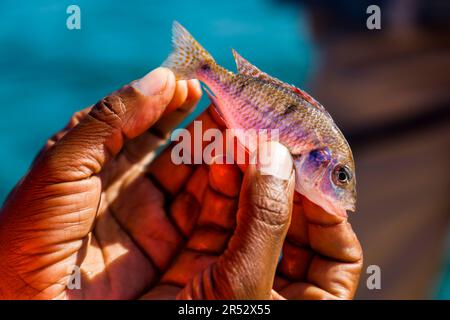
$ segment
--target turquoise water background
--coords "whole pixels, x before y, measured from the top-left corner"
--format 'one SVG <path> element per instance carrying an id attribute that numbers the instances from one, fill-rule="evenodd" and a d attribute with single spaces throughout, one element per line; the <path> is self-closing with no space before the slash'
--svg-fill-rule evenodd
<path id="1" fill-rule="evenodd" d="M 120 86 L 143 75 L 152 69 L 160 65 L 170 51 L 170 28 L 173 20 L 179 20 L 209 50 L 219 63 L 234 71 L 231 48 L 237 49 L 242 55 L 267 72 L 287 81 L 304 87 L 307 76 L 312 71 L 314 50 L 309 39 L 304 17 L 299 8 L 270 0 L 212 1 L 191 0 L 141 1 L 100 1 L 2 0 L 0 4 L 0 82 L 1 112 L 0 123 L 0 204 L 4 200 L 9 191 L 24 174 L 38 151 L 52 134 L 64 127 L 70 117 L 75 111 L 86 107 Z M 81 30 L 68 30 L 66 26 L 66 8 L 71 4 L 77 4 L 81 9 Z M 446 273 L 439 291 L 439 297 L 450 297 L 450 272 Z M 204 96 L 197 112 L 207 106 L 207 100 Z"/>
<path id="2" fill-rule="evenodd" d="M 270 73 L 297 84 L 302 84 L 312 62 L 311 45 L 307 38 L 298 8 L 268 0 L 219 1 L 181 0 L 151 1 L 52 1 L 48 0 L 34 1 L 28 0 L 14 1 L 2 0 L 0 4 L 1 19 L 0 38 L 0 95 L 2 103 L 0 122 L 0 160 L 0 204 L 9 191 L 26 171 L 36 153 L 50 136 L 65 125 L 72 113 L 95 102 L 109 92 L 159 66 L 170 51 L 171 25 L 173 20 L 179 20 L 210 51 L 219 63 L 234 70 L 231 47 L 236 49 L 254 63 Z M 66 8 L 71 4 L 77 4 L 81 10 L 81 30 L 68 30 L 66 26 Z M 205 97 L 199 107 L 207 106 Z"/>

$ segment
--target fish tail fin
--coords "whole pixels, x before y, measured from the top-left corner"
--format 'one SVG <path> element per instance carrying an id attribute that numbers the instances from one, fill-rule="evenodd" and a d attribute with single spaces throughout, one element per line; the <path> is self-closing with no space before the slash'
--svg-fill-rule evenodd
<path id="1" fill-rule="evenodd" d="M 174 73 L 177 80 L 191 79 L 196 78 L 196 75 L 199 70 L 206 67 L 211 67 L 215 62 L 213 58 L 192 36 L 183 26 L 174 20 L 172 28 L 172 40 L 173 50 L 161 66 L 171 69 Z"/>

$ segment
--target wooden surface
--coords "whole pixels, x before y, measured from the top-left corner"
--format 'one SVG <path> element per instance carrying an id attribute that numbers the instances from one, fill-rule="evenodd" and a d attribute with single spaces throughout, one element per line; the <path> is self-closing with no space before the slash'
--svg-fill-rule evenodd
<path id="1" fill-rule="evenodd" d="M 450 106 L 450 43 L 442 41 L 441 37 L 420 33 L 400 37 L 384 36 L 366 36 L 329 43 L 324 49 L 323 61 L 312 93 L 331 113 L 345 133 L 354 139 L 353 151 L 355 156 L 358 195 L 357 214 L 350 216 L 350 221 L 362 243 L 365 259 L 365 267 L 374 264 L 381 267 L 381 290 L 368 290 L 366 284 L 367 274 L 363 273 L 356 298 L 375 299 L 405 299 L 432 298 L 449 249 L 445 247 L 449 229 L 450 206 L 450 122 L 448 110 Z M 389 123 L 385 131 L 371 130 Z M 420 115 L 432 112 L 432 116 L 426 119 Z M 440 114 L 433 111 L 436 106 L 440 106 Z M 404 123 L 400 130 L 395 130 L 397 124 Z M 415 121 L 407 120 L 415 117 Z"/>

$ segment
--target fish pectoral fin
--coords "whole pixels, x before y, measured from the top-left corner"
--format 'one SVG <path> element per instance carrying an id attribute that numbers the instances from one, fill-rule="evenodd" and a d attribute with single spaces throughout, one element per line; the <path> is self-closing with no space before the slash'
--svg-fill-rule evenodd
<path id="1" fill-rule="evenodd" d="M 223 122 L 227 125 L 227 122 L 226 122 L 224 117 L 218 106 L 218 102 L 217 97 L 215 97 L 213 93 L 210 90 L 210 89 L 205 86 L 202 85 L 203 90 L 205 91 L 208 97 L 214 106 L 214 110 L 215 110 L 217 114 Z"/>
<path id="2" fill-rule="evenodd" d="M 202 86 L 203 90 L 205 91 L 208 97 L 215 106 L 217 107 L 217 99 L 214 95 L 210 90 L 209 88 L 203 85 Z"/>
<path id="3" fill-rule="evenodd" d="M 322 105 L 313 98 L 307 93 L 294 85 L 288 84 L 262 71 L 240 55 L 236 50 L 232 49 L 232 50 L 237 67 L 239 73 L 248 76 L 256 78 L 273 83 L 274 84 L 289 90 L 295 93 L 308 102 L 313 106 L 323 111 L 325 111 Z"/>

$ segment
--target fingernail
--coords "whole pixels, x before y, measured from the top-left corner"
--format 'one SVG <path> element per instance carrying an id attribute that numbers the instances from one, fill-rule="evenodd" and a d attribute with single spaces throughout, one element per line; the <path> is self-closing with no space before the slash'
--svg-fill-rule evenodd
<path id="1" fill-rule="evenodd" d="M 169 76 L 169 69 L 160 67 L 155 69 L 134 83 L 133 86 L 137 89 L 143 94 L 147 96 L 151 96 L 161 94 L 164 90 L 167 85 L 168 80 Z"/>
<path id="2" fill-rule="evenodd" d="M 286 147 L 279 143 L 274 141 L 260 144 L 258 151 L 258 159 L 256 165 L 261 174 L 266 175 L 270 175 L 279 178 L 283 180 L 288 180 L 291 176 L 293 165 L 293 161 L 290 153 Z"/>

